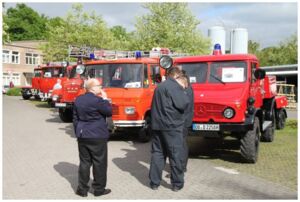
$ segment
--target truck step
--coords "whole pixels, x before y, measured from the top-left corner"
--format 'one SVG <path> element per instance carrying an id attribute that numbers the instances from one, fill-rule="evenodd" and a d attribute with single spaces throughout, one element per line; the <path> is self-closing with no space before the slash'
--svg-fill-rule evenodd
<path id="1" fill-rule="evenodd" d="M 263 127 L 263 131 L 265 131 L 265 129 L 269 127 L 272 123 L 272 121 L 264 121 L 263 125 L 262 129 Z"/>

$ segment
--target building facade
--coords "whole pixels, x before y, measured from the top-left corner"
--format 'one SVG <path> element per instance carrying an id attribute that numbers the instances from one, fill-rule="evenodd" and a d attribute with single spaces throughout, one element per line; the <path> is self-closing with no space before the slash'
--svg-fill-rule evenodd
<path id="1" fill-rule="evenodd" d="M 33 75 L 34 68 L 43 63 L 43 55 L 41 50 L 39 50 L 39 46 L 47 42 L 44 41 L 14 41 L 16 42 L 7 43 L 3 44 L 2 51 L 2 63 L 3 85 L 9 85 L 11 81 L 16 86 L 27 86 L 31 85 L 31 79 Z"/>

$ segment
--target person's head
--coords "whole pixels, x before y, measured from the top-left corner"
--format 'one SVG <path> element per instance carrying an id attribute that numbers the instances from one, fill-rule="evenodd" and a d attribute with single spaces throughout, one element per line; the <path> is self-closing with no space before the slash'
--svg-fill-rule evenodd
<path id="1" fill-rule="evenodd" d="M 86 82 L 85 87 L 87 92 L 90 92 L 95 94 L 96 95 L 100 93 L 101 91 L 102 86 L 101 86 L 99 81 L 97 79 L 93 78 L 89 79 Z"/>
<path id="2" fill-rule="evenodd" d="M 170 77 L 175 79 L 179 77 L 183 76 L 183 74 L 181 70 L 177 67 L 170 67 L 172 68 L 168 69 L 167 73 L 167 77 Z"/>
<path id="3" fill-rule="evenodd" d="M 188 88 L 189 84 L 187 75 L 184 74 L 182 75 L 177 78 L 176 79 L 177 82 L 184 88 Z"/>
<path id="4" fill-rule="evenodd" d="M 57 79 L 57 83 L 61 84 L 61 79 Z"/>

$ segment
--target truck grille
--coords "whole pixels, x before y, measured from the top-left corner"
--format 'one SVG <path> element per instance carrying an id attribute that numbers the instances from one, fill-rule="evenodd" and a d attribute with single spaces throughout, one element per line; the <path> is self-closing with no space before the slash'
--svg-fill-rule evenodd
<path id="1" fill-rule="evenodd" d="M 222 113 L 226 107 L 227 106 L 222 105 L 207 103 L 195 103 L 194 110 L 194 115 L 198 118 L 221 118 L 223 117 Z"/>
<path id="2" fill-rule="evenodd" d="M 112 114 L 114 115 L 118 115 L 119 113 L 119 107 L 115 105 L 112 105 Z"/>

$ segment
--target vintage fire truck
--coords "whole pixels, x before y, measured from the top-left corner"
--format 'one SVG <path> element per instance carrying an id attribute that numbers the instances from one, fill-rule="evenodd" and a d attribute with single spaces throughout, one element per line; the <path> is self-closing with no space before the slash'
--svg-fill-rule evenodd
<path id="1" fill-rule="evenodd" d="M 34 68 L 33 78 L 31 79 L 32 81 L 32 86 L 27 86 L 21 87 L 21 91 L 23 99 L 27 100 L 28 99 L 33 95 L 35 98 L 36 99 L 40 99 L 39 95 L 40 89 L 40 81 L 43 76 L 43 72 L 41 68 L 39 66 L 38 68 Z"/>
<path id="2" fill-rule="evenodd" d="M 51 94 L 53 90 L 53 86 L 56 84 L 58 79 L 60 79 L 62 83 L 67 79 L 67 63 L 62 62 L 64 63 L 49 63 L 46 65 L 42 65 L 37 68 L 34 69 L 34 76 L 32 79 L 32 86 L 30 86 L 22 87 L 22 96 L 24 100 L 30 99 L 31 96 L 33 96 L 37 99 L 41 99 L 43 101 L 48 101 L 48 103 L 51 103 Z"/>
<path id="3" fill-rule="evenodd" d="M 108 51 L 101 50 L 82 56 L 82 50 L 79 54 L 71 51 L 71 56 L 78 57 L 80 62 L 76 68 L 76 74 L 73 70 L 73 78 L 64 83 L 63 91 L 61 99 L 54 105 L 59 109 L 59 113 L 61 120 L 67 122 L 72 120 L 72 114 L 73 104 L 76 97 L 84 92 L 84 83 L 87 78 L 97 78 L 101 82 L 103 87 L 111 101 L 113 108 L 112 120 L 108 121 L 109 125 L 109 129 L 113 132 L 124 131 L 128 130 L 137 132 L 141 141 L 148 141 L 150 138 L 150 109 L 153 93 L 156 86 L 162 79 L 165 74 L 165 70 L 159 66 L 160 56 L 163 50 L 164 54 L 169 53 L 166 49 L 158 49 L 148 52 Z M 91 59 L 81 62 L 83 57 L 92 56 Z"/>
<path id="4" fill-rule="evenodd" d="M 276 89 L 276 77 L 266 75 L 264 70 L 259 68 L 259 62 L 255 55 L 247 54 L 221 54 L 220 45 L 215 45 L 214 55 L 200 56 L 194 56 L 178 58 L 174 59 L 174 65 L 182 68 L 188 76 L 194 92 L 194 117 L 190 135 L 199 135 L 210 138 L 222 138 L 226 136 L 232 136 L 240 139 L 240 146 L 241 154 L 244 160 L 249 163 L 254 163 L 257 161 L 260 141 L 271 142 L 274 140 L 275 128 L 280 129 L 284 128 L 287 115 L 285 108 L 287 105 L 287 98 L 284 96 L 277 96 Z"/>

